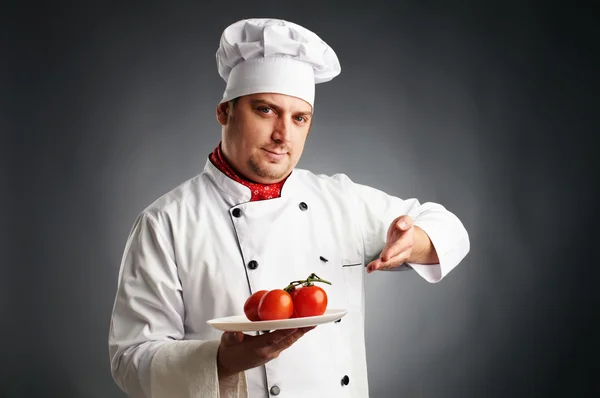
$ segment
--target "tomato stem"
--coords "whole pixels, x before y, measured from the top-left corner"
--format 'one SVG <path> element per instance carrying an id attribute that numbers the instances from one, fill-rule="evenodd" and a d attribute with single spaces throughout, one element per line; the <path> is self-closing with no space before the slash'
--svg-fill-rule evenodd
<path id="1" fill-rule="evenodd" d="M 304 280 L 299 280 L 290 282 L 290 284 L 286 287 L 283 290 L 289 293 L 295 289 L 297 285 L 309 286 L 313 285 L 315 281 L 316 282 L 326 283 L 327 284 L 332 285 L 332 283 L 319 277 L 319 276 L 314 273 L 312 273 Z"/>
<path id="2" fill-rule="evenodd" d="M 295 289 L 297 285 L 300 285 L 306 282 L 304 280 L 300 280 L 298 281 L 293 281 L 286 287 L 283 290 L 289 293 Z"/>
<path id="3" fill-rule="evenodd" d="M 306 281 L 306 285 L 310 285 L 314 282 L 319 282 L 326 283 L 330 285 L 332 285 L 331 282 L 325 280 L 316 275 L 317 274 L 311 273 L 313 274 L 310 274 Z"/>

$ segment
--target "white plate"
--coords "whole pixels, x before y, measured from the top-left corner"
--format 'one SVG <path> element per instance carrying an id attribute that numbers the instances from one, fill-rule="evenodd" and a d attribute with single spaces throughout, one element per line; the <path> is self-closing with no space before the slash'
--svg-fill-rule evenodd
<path id="1" fill-rule="evenodd" d="M 323 315 L 318 316 L 267 321 L 249 321 L 245 315 L 240 315 L 214 319 L 207 321 L 209 325 L 219 330 L 232 332 L 235 331 L 269 331 L 283 329 L 288 329 L 314 326 L 331 322 L 338 320 L 347 314 L 347 310 L 339 309 L 327 309 Z"/>

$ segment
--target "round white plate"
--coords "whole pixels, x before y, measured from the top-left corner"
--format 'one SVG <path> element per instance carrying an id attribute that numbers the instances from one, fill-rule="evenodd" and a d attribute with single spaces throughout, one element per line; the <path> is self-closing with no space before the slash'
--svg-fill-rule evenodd
<path id="1" fill-rule="evenodd" d="M 314 326 L 331 322 L 338 320 L 347 314 L 347 310 L 339 309 L 327 309 L 323 315 L 318 316 L 267 321 L 249 321 L 245 315 L 240 315 L 214 319 L 207 321 L 209 325 L 219 330 L 232 332 L 239 331 L 243 332 L 248 331 L 269 331 L 283 329 L 289 329 Z"/>

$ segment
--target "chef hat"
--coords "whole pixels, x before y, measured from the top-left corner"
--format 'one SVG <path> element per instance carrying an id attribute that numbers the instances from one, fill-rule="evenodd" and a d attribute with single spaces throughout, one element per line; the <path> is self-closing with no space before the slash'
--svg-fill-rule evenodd
<path id="1" fill-rule="evenodd" d="M 298 97 L 313 105 L 315 94 L 315 84 L 330 81 L 341 72 L 339 60 L 333 49 L 314 33 L 294 23 L 278 19 L 245 19 L 232 24 L 223 31 L 216 57 L 219 75 L 226 81 L 226 88 L 221 102 L 225 102 L 240 96 L 256 93 L 273 92 Z"/>

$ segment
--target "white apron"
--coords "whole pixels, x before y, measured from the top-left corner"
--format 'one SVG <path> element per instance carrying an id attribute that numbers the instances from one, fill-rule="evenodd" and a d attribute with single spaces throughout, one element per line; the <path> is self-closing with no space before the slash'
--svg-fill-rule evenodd
<path id="1" fill-rule="evenodd" d="M 440 265 L 409 265 L 430 283 L 438 282 L 463 259 L 469 250 L 468 235 L 459 219 L 440 205 L 396 198 L 375 189 L 353 183 L 346 175 L 320 176 L 296 168 L 283 186 L 281 198 L 250 202 L 250 190 L 221 173 L 209 160 L 204 172 L 160 198 L 139 215 L 131 231 L 122 262 L 109 339 L 112 374 L 119 386 L 131 396 L 208 397 L 312 397 L 367 398 L 368 390 L 364 330 L 364 289 L 365 265 L 379 254 L 385 243 L 387 229 L 394 218 L 408 213 L 429 235 L 440 257 Z M 275 359 L 220 384 L 216 376 L 215 356 L 221 333 L 205 323 L 213 318 L 242 314 L 245 300 L 256 290 L 282 288 L 294 280 L 305 279 L 312 272 L 333 284 L 322 285 L 329 297 L 328 308 L 344 308 L 349 312 L 340 322 L 317 326 Z"/>

